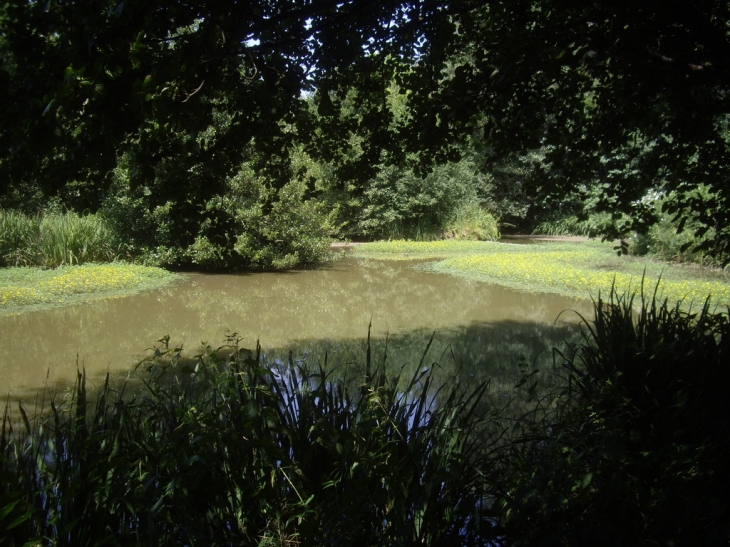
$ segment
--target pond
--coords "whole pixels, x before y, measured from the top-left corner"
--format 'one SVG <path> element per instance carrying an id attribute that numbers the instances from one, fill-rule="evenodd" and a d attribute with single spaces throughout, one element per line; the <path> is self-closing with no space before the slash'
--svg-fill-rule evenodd
<path id="1" fill-rule="evenodd" d="M 364 362 L 368 325 L 372 323 L 373 355 L 381 363 L 387 350 L 387 363 L 396 369 L 404 365 L 416 369 L 433 332 L 435 337 L 424 363 L 429 366 L 437 361 L 444 371 L 511 383 L 516 377 L 520 360 L 531 364 L 552 362 L 551 349 L 576 334 L 579 317 L 571 309 L 589 317 L 593 310 L 590 301 L 552 295 L 519 292 L 494 285 L 411 269 L 413 262 L 382 261 L 345 258 L 317 269 L 286 272 L 227 275 L 192 273 L 181 283 L 128 297 L 100 300 L 68 307 L 0 317 L 0 391 L 13 399 L 30 397 L 46 384 L 59 390 L 74 380 L 78 368 L 84 368 L 92 382 L 98 382 L 108 370 L 114 374 L 127 374 L 164 335 L 169 335 L 171 344 L 184 346 L 184 354 L 193 357 L 203 345 L 222 346 L 227 333 L 235 332 L 242 338 L 241 345 L 252 349 L 259 339 L 268 362 L 286 360 L 290 350 L 295 360 L 302 359 L 323 363 L 333 366 Z"/>

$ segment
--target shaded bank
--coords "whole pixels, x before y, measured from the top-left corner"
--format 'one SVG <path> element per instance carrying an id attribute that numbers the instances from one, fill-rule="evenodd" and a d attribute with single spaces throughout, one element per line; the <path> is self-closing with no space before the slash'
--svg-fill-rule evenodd
<path id="1" fill-rule="evenodd" d="M 416 372 L 402 388 L 400 379 L 373 365 L 369 346 L 364 368 L 337 378 L 315 367 L 294 365 L 267 370 L 260 365 L 259 352 L 239 351 L 234 345 L 230 358 L 223 360 L 215 353 L 203 354 L 193 368 L 179 359 L 177 350 L 162 348 L 146 364 L 146 392 L 130 400 L 105 388 L 94 405 L 89 403 L 81 375 L 68 405 L 60 410 L 54 406 L 51 418 L 24 422 L 20 444 L 5 422 L 0 444 L 5 481 L 0 492 L 0 540 L 21 546 L 31 539 L 69 545 L 97 545 L 106 540 L 118 545 L 240 544 L 283 545 L 291 543 L 361 545 L 410 543 L 480 545 L 497 531 L 488 506 L 489 483 L 472 469 L 481 468 L 492 442 L 487 426 L 489 407 L 479 403 L 488 383 L 463 387 L 453 380 L 439 387 L 428 373 Z"/>

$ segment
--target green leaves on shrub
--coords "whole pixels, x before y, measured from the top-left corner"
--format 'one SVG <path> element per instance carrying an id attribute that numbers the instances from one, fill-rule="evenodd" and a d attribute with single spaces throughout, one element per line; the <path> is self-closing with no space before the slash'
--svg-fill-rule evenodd
<path id="1" fill-rule="evenodd" d="M 498 231 L 495 220 L 480 204 L 480 195 L 487 184 L 485 176 L 478 173 L 473 161 L 465 159 L 458 162 L 439 166 L 423 178 L 408 169 L 384 165 L 377 176 L 361 194 L 351 200 L 345 213 L 345 231 L 349 236 L 371 239 L 410 239 L 427 240 L 444 238 L 485 239 L 498 239 Z"/>
<path id="2" fill-rule="evenodd" d="M 163 203 L 153 203 L 150 192 L 140 188 L 133 189 L 129 181 L 129 173 L 123 168 L 117 169 L 115 191 L 105 202 L 103 212 L 123 240 L 127 242 L 135 259 L 147 264 L 159 266 L 184 266 L 215 270 L 243 268 L 266 269 L 286 269 L 326 260 L 330 241 L 336 231 L 333 224 L 334 213 L 325 203 L 308 197 L 306 183 L 293 179 L 277 191 L 264 176 L 256 174 L 251 164 L 243 164 L 237 175 L 228 179 L 222 193 L 193 203 L 171 199 Z"/>

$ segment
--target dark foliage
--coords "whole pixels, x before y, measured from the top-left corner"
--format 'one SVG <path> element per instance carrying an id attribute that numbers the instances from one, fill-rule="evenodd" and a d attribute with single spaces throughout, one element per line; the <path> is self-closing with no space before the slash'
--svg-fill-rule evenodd
<path id="1" fill-rule="evenodd" d="M 22 188 L 60 194 L 73 208 L 97 207 L 106 195 L 118 157 L 128 154 L 132 185 L 149 190 L 152 208 L 172 201 L 177 224 L 228 221 L 200 208 L 220 193 L 251 146 L 262 161 L 257 167 L 279 188 L 292 178 L 289 154 L 297 142 L 313 157 L 334 163 L 340 183 L 372 181 L 379 166 L 412 167 L 423 174 L 435 164 L 460 158 L 463 143 L 477 135 L 487 165 L 540 149 L 544 154 L 521 189 L 541 206 L 551 207 L 600 186 L 598 210 L 628 214 L 631 222 L 608 224 L 609 237 L 643 230 L 656 220 L 654 210 L 641 201 L 651 189 L 669 196 L 665 212 L 696 221 L 698 237 L 714 228 L 716 237 L 700 243 L 716 254 L 725 252 L 730 239 L 730 186 L 727 181 L 730 48 L 727 24 L 730 8 L 724 0 L 680 1 L 580 2 L 575 0 L 494 2 L 484 0 L 362 1 L 303 0 L 240 2 L 221 0 L 192 4 L 78 1 L 7 3 L 0 11 L 0 77 L 6 106 L 0 114 L 0 166 L 8 203 L 15 203 Z M 389 87 L 394 83 L 407 99 L 399 117 L 387 107 Z M 706 198 L 696 199 L 688 190 L 706 187 Z M 309 93 L 316 108 L 306 108 L 303 93 Z"/>
<path id="2" fill-rule="evenodd" d="M 730 448 L 730 401 L 725 393 L 730 377 L 730 324 L 727 313 L 713 313 L 707 301 L 696 313 L 688 313 L 657 298 L 642 295 L 638 311 L 633 297 L 612 295 L 595 303 L 596 319 L 585 323 L 584 340 L 563 357 L 568 386 L 556 402 L 538 406 L 539 413 L 520 425 L 519 441 L 512 444 L 515 474 L 506 495 L 507 537 L 516 545 L 727 545 L 730 538 L 730 465 L 726 457 Z"/>
<path id="3" fill-rule="evenodd" d="M 487 504 L 488 483 L 479 470 L 493 445 L 486 432 L 487 406 L 481 402 L 486 383 L 466 391 L 453 383 L 435 387 L 429 374 L 419 373 L 399 389 L 399 378 L 387 377 L 382 368 L 371 374 L 368 349 L 365 375 L 349 379 L 290 364 L 277 369 L 261 369 L 258 356 L 232 346 L 227 360 L 212 351 L 189 363 L 180 359 L 180 350 L 160 348 L 145 365 L 148 370 L 141 393 L 127 398 L 105 386 L 95 404 L 89 402 L 82 374 L 66 409 L 51 405 L 50 417 L 29 420 L 21 406 L 24 430 L 16 433 L 5 419 L 2 436 L 2 489 L 0 493 L 0 541 L 19 546 L 32 539 L 43 545 L 316 545 L 482 545 L 497 532 Z"/>

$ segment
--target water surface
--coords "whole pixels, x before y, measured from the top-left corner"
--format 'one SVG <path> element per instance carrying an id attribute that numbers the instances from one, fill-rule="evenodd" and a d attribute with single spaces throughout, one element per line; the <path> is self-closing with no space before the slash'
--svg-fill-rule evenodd
<path id="1" fill-rule="evenodd" d="M 58 309 L 0 317 L 0 391 L 15 397 L 34 392 L 48 381 L 51 386 L 67 384 L 75 378 L 77 366 L 85 368 L 90 378 L 99 378 L 108 371 L 121 374 L 131 370 L 164 335 L 169 335 L 171 344 L 182 345 L 192 357 L 204 343 L 221 346 L 227 333 L 238 332 L 244 346 L 253 347 L 258 338 L 268 358 L 280 360 L 290 349 L 298 360 L 304 356 L 322 362 L 326 351 L 328 363 L 346 363 L 362 357 L 368 326 L 372 322 L 374 355 L 383 356 L 388 336 L 388 362 L 396 366 L 419 360 L 432 331 L 437 332 L 426 362 L 448 362 L 447 366 L 462 367 L 472 375 L 498 376 L 507 369 L 513 370 L 520 357 L 531 363 L 574 332 L 578 319 L 574 313 L 563 313 L 556 325 L 556 318 L 567 309 L 590 315 L 591 303 L 557 295 L 519 292 L 493 285 L 410 269 L 413 262 L 344 259 L 314 270 L 229 275 L 193 273 L 179 284 L 123 298 L 100 300 Z"/>

